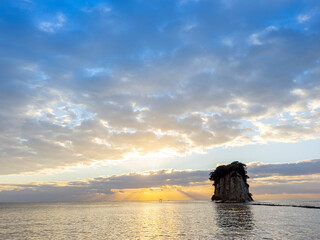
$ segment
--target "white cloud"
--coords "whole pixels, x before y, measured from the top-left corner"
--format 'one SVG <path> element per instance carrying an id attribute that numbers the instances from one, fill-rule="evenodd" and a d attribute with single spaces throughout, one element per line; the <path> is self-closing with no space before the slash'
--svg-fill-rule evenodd
<path id="1" fill-rule="evenodd" d="M 310 16 L 306 14 L 300 14 L 297 16 L 297 20 L 299 23 L 308 22 L 306 21 L 310 20 Z"/>
<path id="2" fill-rule="evenodd" d="M 104 4 L 98 4 L 92 7 L 86 7 L 82 8 L 82 11 L 89 13 L 95 12 L 96 11 L 102 13 L 110 13 L 112 10 L 112 8 Z"/>
<path id="3" fill-rule="evenodd" d="M 222 41 L 223 44 L 229 47 L 232 47 L 234 44 L 232 39 L 230 38 L 223 38 Z"/>
<path id="4" fill-rule="evenodd" d="M 263 31 L 256 33 L 251 34 L 249 38 L 249 41 L 254 45 L 261 45 L 263 44 L 263 40 L 262 39 L 269 33 L 273 31 L 276 31 L 278 28 L 274 26 L 270 26 L 266 28 Z"/>
<path id="5" fill-rule="evenodd" d="M 190 3 L 196 3 L 200 1 L 201 0 L 179 0 L 179 5 L 182 5 Z"/>
<path id="6" fill-rule="evenodd" d="M 110 70 L 106 68 L 97 67 L 95 68 L 86 68 L 85 71 L 86 69 L 86 73 L 87 77 L 93 77 L 103 73 L 108 73 L 112 72 Z"/>
<path id="7" fill-rule="evenodd" d="M 55 32 L 59 29 L 63 27 L 66 21 L 66 18 L 64 14 L 60 13 L 58 13 L 55 17 L 53 21 L 46 21 L 40 22 L 38 26 L 39 30 L 50 33 L 54 33 Z"/>
<path id="8" fill-rule="evenodd" d="M 179 6 L 158 1 L 145 5 L 143 1 L 133 2 L 124 8 L 122 4 L 93 6 L 79 2 L 78 12 L 57 13 L 56 9 L 47 13 L 52 19 L 43 21 L 38 27 L 43 31 L 53 33 L 64 27 L 67 21 L 64 13 L 68 16 L 70 26 L 56 35 L 41 35 L 32 23 L 43 12 L 45 1 L 41 1 L 32 14 L 20 9 L 20 15 L 13 12 L 7 16 L 5 31 L 1 35 L 6 46 L 0 66 L 3 79 L 0 83 L 0 166 L 0 174 L 12 174 L 75 166 L 79 164 L 91 164 L 97 161 L 121 160 L 131 155 L 144 156 L 169 153 L 176 156 L 196 152 L 222 145 L 229 146 L 276 141 L 289 142 L 319 138 L 319 72 L 319 31 L 313 24 L 307 33 L 296 28 L 296 15 L 288 19 L 293 22 L 284 24 L 284 18 L 270 14 L 276 10 L 280 12 L 288 6 L 282 3 L 271 6 L 254 2 L 245 5 L 239 1 L 232 1 L 232 7 L 226 8 L 220 1 L 200 1 L 196 4 Z M 113 9 L 109 14 L 100 14 L 105 7 Z M 142 5 L 148 9 L 137 14 Z M 80 11 L 87 7 L 92 13 Z M 191 31 L 181 33 L 185 26 Z M 8 16 L 17 17 L 16 22 Z M 194 22 L 198 26 L 192 29 Z"/>

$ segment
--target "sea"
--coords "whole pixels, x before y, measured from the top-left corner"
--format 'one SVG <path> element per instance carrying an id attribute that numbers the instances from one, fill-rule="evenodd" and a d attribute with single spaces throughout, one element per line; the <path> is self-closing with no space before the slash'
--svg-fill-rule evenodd
<path id="1" fill-rule="evenodd" d="M 320 239 L 320 200 L 314 199 L 310 200 L 259 200 L 249 204 L 223 203 L 216 203 L 209 201 L 171 201 L 127 202 L 89 202 L 81 203 L 77 202 L 69 203 L 0 203 L 0 239 L 8 240 L 13 239 L 37 239 L 42 240 L 55 239 L 59 240 L 68 239 L 118 239 L 201 239 L 293 239 Z"/>

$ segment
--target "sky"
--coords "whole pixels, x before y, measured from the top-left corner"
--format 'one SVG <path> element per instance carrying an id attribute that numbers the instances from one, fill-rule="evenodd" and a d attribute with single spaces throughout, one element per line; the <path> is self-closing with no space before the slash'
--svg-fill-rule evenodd
<path id="1" fill-rule="evenodd" d="M 219 165 L 239 161 L 247 164 L 250 188 L 254 198 L 320 198 L 320 3 L 316 0 L 274 0 L 264 1 L 216 0 L 133 0 L 127 1 L 41 0 L 1 0 L 0 6 L 0 202 L 69 201 L 109 201 L 210 199 L 214 190 L 208 179 L 209 173 Z"/>

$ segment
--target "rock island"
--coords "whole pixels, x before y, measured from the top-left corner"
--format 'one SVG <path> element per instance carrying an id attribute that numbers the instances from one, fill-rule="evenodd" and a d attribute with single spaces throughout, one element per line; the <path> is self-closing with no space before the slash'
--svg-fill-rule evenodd
<path id="1" fill-rule="evenodd" d="M 214 171 L 210 173 L 209 179 L 214 182 L 213 185 L 215 188 L 214 194 L 211 199 L 212 201 L 221 202 L 246 202 L 253 201 L 252 195 L 249 191 L 249 186 L 247 182 L 248 177 L 246 169 L 246 165 L 237 161 L 230 164 L 218 166 Z"/>

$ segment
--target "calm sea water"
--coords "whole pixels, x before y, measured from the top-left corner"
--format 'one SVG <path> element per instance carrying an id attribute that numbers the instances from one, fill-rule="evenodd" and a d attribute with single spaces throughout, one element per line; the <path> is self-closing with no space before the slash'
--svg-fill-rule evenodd
<path id="1" fill-rule="evenodd" d="M 0 204 L 0 239 L 122 239 L 320 239 L 320 209 L 314 209 L 284 206 L 272 206 L 237 204 L 218 204 L 207 201 L 164 201 L 162 202 L 124 202 L 92 203 L 56 203 Z M 292 200 L 290 201 L 268 201 L 268 203 L 303 205 L 315 206 L 320 207 L 320 200 Z"/>

